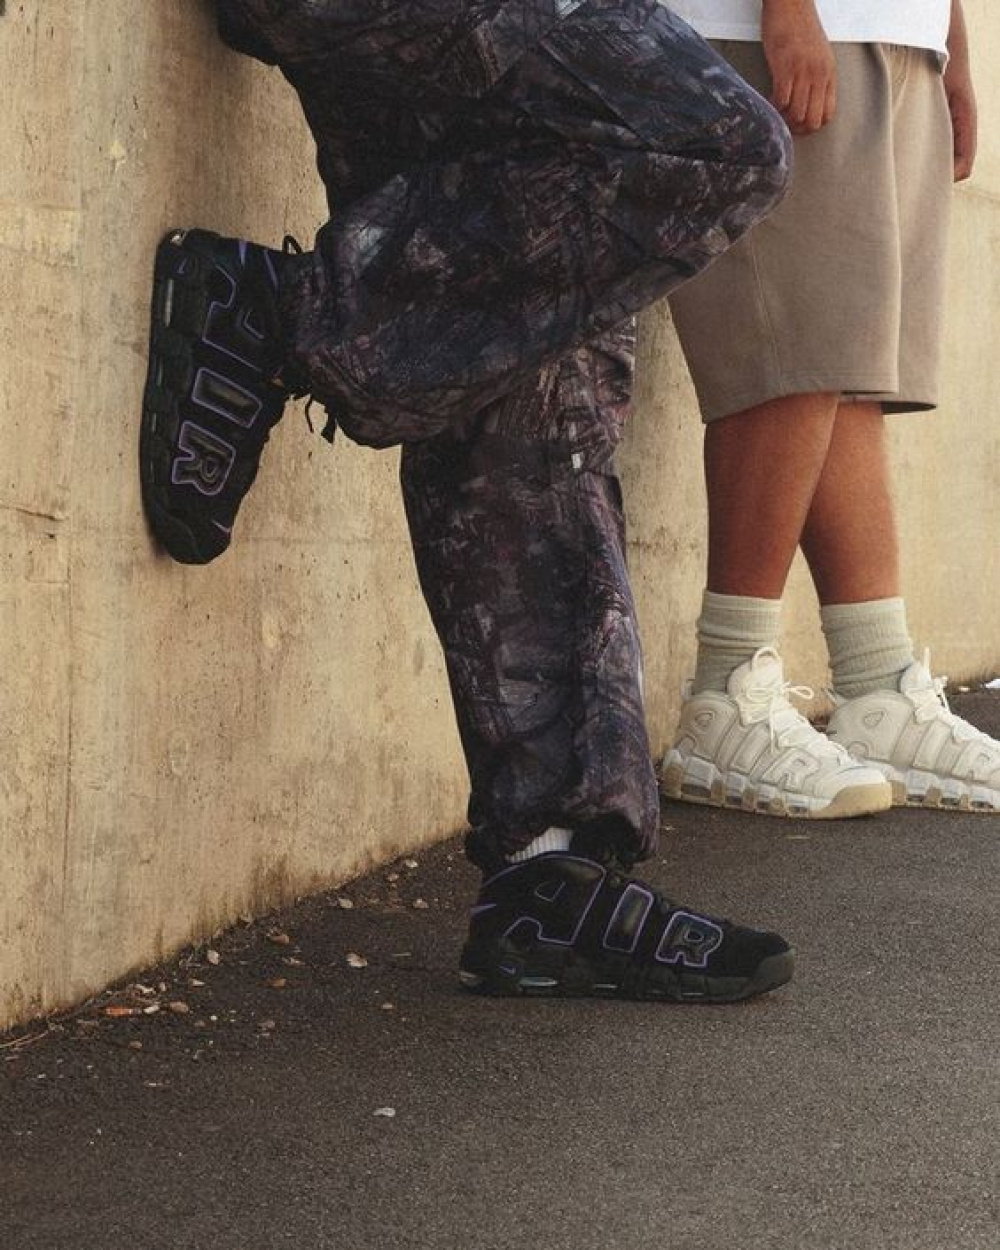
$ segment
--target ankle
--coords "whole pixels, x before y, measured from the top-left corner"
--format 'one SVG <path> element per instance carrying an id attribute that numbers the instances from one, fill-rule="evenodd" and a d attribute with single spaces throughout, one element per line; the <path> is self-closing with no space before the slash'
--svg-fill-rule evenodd
<path id="1" fill-rule="evenodd" d="M 702 611 L 697 624 L 698 648 L 692 691 L 695 695 L 708 690 L 727 692 L 729 676 L 742 664 L 750 660 L 760 649 L 775 646 L 779 630 L 781 601 L 720 594 L 706 590 L 703 597 Z"/>
<path id="2" fill-rule="evenodd" d="M 572 831 L 566 828 L 555 826 L 550 826 L 520 850 L 506 856 L 508 863 L 513 864 L 523 863 L 542 854 L 555 853 L 565 853 L 569 851 L 572 839 Z"/>
<path id="3" fill-rule="evenodd" d="M 902 598 L 895 597 L 856 603 L 825 605 L 821 606 L 821 621 L 829 652 L 833 688 L 840 697 L 851 699 L 878 690 L 898 690 L 901 676 L 914 661 L 913 646 L 907 630 L 905 604 Z"/>

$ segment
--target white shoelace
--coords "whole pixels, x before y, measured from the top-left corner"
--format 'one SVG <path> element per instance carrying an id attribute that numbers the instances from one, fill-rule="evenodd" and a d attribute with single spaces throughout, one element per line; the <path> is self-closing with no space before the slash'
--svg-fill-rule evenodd
<path id="1" fill-rule="evenodd" d="M 840 760 L 850 759 L 849 752 L 816 730 L 809 721 L 791 702 L 792 697 L 806 701 L 814 698 L 815 692 L 811 687 L 784 681 L 779 685 L 769 686 L 748 685 L 743 696 L 745 703 L 760 711 L 760 715 L 750 715 L 754 721 L 767 719 L 772 750 L 776 750 L 791 746 L 807 746 L 813 754 Z M 754 661 L 763 654 L 777 658 L 777 653 L 768 647 L 755 653 Z"/>
<path id="2" fill-rule="evenodd" d="M 916 719 L 920 722 L 927 722 L 938 718 L 951 729 L 955 742 L 965 742 L 980 739 L 988 739 L 988 736 L 952 711 L 946 695 L 948 676 L 935 676 L 931 674 L 929 648 L 925 648 L 922 664 L 930 676 L 930 685 L 922 690 L 911 692 L 909 696 L 914 704 Z"/>

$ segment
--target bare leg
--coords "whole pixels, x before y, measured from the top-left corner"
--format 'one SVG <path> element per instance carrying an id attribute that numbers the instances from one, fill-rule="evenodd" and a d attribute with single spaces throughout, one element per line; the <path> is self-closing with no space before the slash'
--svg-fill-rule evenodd
<path id="1" fill-rule="evenodd" d="M 684 702 L 675 742 L 663 761 L 662 782 L 666 795 L 694 802 L 800 817 L 829 819 L 882 811 L 891 804 L 891 790 L 880 772 L 855 760 L 812 727 L 790 701 L 781 661 L 770 642 L 761 647 L 760 636 L 773 622 L 776 634 L 778 604 L 830 453 L 841 400 L 835 393 L 817 393 L 783 397 L 710 424 L 704 442 L 709 508 L 709 589 L 698 625 L 698 659 L 692 695 Z"/>
<path id="2" fill-rule="evenodd" d="M 843 402 L 839 405 L 826 459 L 813 494 L 801 541 L 821 604 L 860 603 L 897 597 L 900 593 L 898 544 L 885 441 L 884 416 L 878 403 Z"/>
<path id="3" fill-rule="evenodd" d="M 837 419 L 839 396 L 826 393 L 786 396 L 709 424 L 706 431 L 704 450 L 709 517 L 708 589 L 713 593 L 779 600 L 823 474 Z"/>

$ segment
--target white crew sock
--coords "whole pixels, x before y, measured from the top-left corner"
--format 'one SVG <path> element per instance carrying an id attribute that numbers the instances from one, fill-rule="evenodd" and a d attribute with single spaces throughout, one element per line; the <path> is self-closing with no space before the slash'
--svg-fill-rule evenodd
<path id="1" fill-rule="evenodd" d="M 821 611 L 822 625 L 829 651 L 833 688 L 841 697 L 852 698 L 880 689 L 898 690 L 900 676 L 914 661 L 912 643 L 908 633 L 904 599 L 895 597 L 865 602 L 822 606 Z"/>
<path id="2" fill-rule="evenodd" d="M 520 851 L 507 856 L 508 862 L 512 864 L 522 863 L 539 855 L 552 852 L 568 852 L 572 837 L 572 831 L 561 827 L 551 826 Z"/>
<path id="3" fill-rule="evenodd" d="M 697 624 L 698 650 L 692 690 L 695 695 L 706 690 L 726 691 L 729 676 L 736 668 L 750 659 L 761 647 L 775 647 L 780 623 L 781 600 L 764 599 L 720 594 L 706 590 L 703 597 L 702 612 Z"/>

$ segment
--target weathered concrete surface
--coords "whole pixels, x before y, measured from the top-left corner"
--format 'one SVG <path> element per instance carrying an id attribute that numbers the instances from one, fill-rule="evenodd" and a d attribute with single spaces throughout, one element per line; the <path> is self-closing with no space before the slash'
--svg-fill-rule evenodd
<path id="1" fill-rule="evenodd" d="M 338 443 L 332 454 L 290 410 L 240 520 L 235 549 L 207 571 L 179 568 L 154 551 L 140 513 L 136 467 L 136 423 L 144 370 L 149 265 L 156 240 L 169 225 L 195 223 L 276 242 L 287 229 L 308 240 L 323 215 L 310 142 L 292 98 L 276 74 L 227 52 L 214 39 L 204 3 L 124 5 L 116 0 L 13 0 L 0 20 L 0 70 L 8 124 L 0 130 L 0 884 L 0 1027 L 77 999 L 110 979 L 238 916 L 316 887 L 461 823 L 465 785 L 441 662 L 416 588 L 396 486 L 396 460 Z M 999 666 L 997 527 L 1000 465 L 990 369 L 1000 340 L 1000 137 L 1000 87 L 983 71 L 984 150 L 977 186 L 959 193 L 947 401 L 941 417 L 900 422 L 900 486 L 914 634 L 934 645 L 936 663 L 957 677 Z M 630 500 L 632 555 L 646 632 L 651 730 L 657 747 L 666 740 L 693 649 L 691 627 L 700 594 L 703 510 L 697 424 L 688 383 L 663 312 L 647 317 L 641 407 L 623 463 Z M 822 664 L 810 595 L 799 576 L 788 614 L 788 653 L 797 675 L 820 680 Z M 982 0 L 968 6 L 985 68 L 1000 54 L 1000 17 Z"/>
<path id="2" fill-rule="evenodd" d="M 116 975 L 232 918 L 346 875 L 461 821 L 464 780 L 438 651 L 415 584 L 396 483 L 397 460 L 340 444 L 333 455 L 291 410 L 265 458 L 260 484 L 240 519 L 237 548 L 209 570 L 183 569 L 158 554 L 147 535 L 138 498 L 136 436 L 146 346 L 149 267 L 156 239 L 171 224 L 192 222 L 275 241 L 288 229 L 308 240 L 323 217 L 311 143 L 293 99 L 278 77 L 218 45 L 205 4 L 123 6 L 113 0 L 11 4 L 0 22 L 0 73 L 11 123 L 0 136 L 0 440 L 0 725 L 0 909 L 0 1026 L 78 998 Z"/>
<path id="3" fill-rule="evenodd" d="M 662 854 L 648 874 L 680 899 L 781 928 L 796 944 L 799 970 L 791 986 L 745 1006 L 708 1008 L 612 1003 L 469 999 L 455 985 L 455 965 L 476 880 L 456 844 L 436 849 L 392 884 L 383 873 L 351 885 L 352 911 L 321 898 L 221 938 L 215 967 L 202 948 L 145 979 L 154 993 L 137 1001 L 182 999 L 191 1011 L 113 1020 L 96 1004 L 58 1032 L 0 1052 L 0 1197 L 8 1243 L 20 1250 L 285 1250 L 508 1250 L 624 1250 L 632 1246 L 695 1250 L 996 1250 L 1000 1243 L 1000 1086 L 995 885 L 1000 866 L 1000 840 L 989 817 L 897 811 L 866 820 L 809 825 L 667 803 Z M 962 711 L 1000 733 L 1000 695 L 972 697 Z M 349 951 L 368 957 L 365 969 L 347 966 Z"/>

